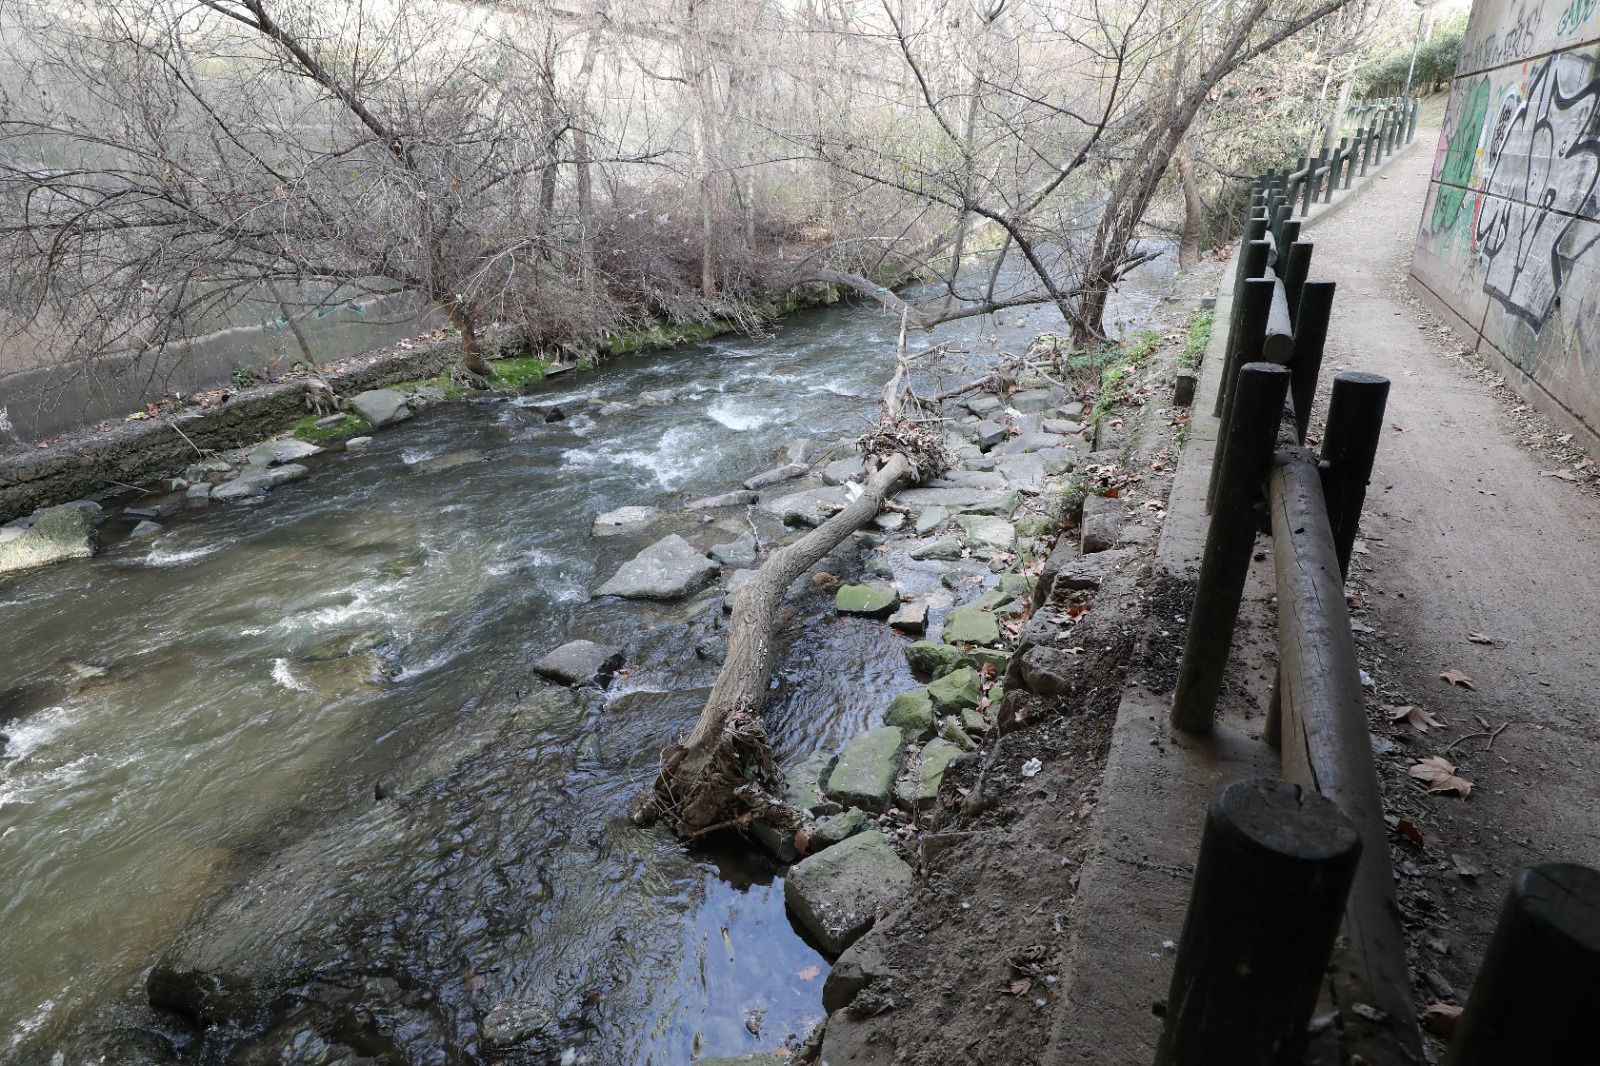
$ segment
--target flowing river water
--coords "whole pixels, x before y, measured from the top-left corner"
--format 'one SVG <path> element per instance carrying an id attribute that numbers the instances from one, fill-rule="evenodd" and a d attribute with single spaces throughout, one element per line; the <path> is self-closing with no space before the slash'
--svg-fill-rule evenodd
<path id="1" fill-rule="evenodd" d="M 779 867 L 683 846 L 626 822 L 627 804 L 652 777 L 658 751 L 693 720 L 717 667 L 703 646 L 721 618 L 716 591 L 675 606 L 590 598 L 590 592 L 644 545 L 675 528 L 703 547 L 732 535 L 682 512 L 637 537 L 590 537 L 593 516 L 624 504 L 676 507 L 775 465 L 790 440 L 852 438 L 867 425 L 890 366 L 897 322 L 873 309 L 835 308 L 793 315 L 765 338 L 736 337 L 625 360 L 555 380 L 526 400 L 499 398 L 442 406 L 377 436 L 370 450 L 313 457 L 312 475 L 257 502 L 182 514 L 153 538 L 118 542 L 99 556 L 0 581 L 0 872 L 0 1060 L 40 1059 L 92 1032 L 162 1033 L 190 1057 L 220 1061 L 481 1061 L 487 1054 L 472 1034 L 495 1004 L 547 1002 L 560 1021 L 549 1053 L 597 1063 L 682 1063 L 698 1056 L 771 1050 L 820 1019 L 824 960 L 787 919 Z M 199 1037 L 149 1008 L 144 983 L 153 963 L 222 893 L 318 832 L 337 855 L 390 831 L 402 842 L 377 881 L 314 901 L 355 931 L 334 986 L 363 1000 L 344 1014 L 386 1032 L 357 1059 L 327 1051 L 328 1019 L 277 1034 L 271 1055 L 251 1059 L 235 1038 Z M 766 717 L 780 757 L 792 761 L 873 725 L 892 694 L 914 685 L 892 631 L 878 623 L 835 619 L 824 596 L 801 597 Z M 528 668 L 544 651 L 581 636 L 627 646 L 629 668 L 602 696 L 548 689 Z M 427 763 L 440 738 L 488 720 L 485 706 L 522 702 L 511 723 L 456 767 Z M 940 340 L 1012 348 L 1053 321 L 1042 312 L 953 329 Z M 674 389 L 677 403 L 600 419 L 586 401 Z M 396 831 L 385 794 L 450 770 L 452 785 L 418 789 Z M 1122 295 L 1124 315 L 1150 306 L 1167 282 L 1157 273 Z M 426 459 L 468 448 L 487 459 L 438 474 L 419 472 Z M 405 1007 L 381 1024 L 371 1021 L 381 982 Z M 547 425 L 525 405 L 557 403 L 574 415 Z"/>

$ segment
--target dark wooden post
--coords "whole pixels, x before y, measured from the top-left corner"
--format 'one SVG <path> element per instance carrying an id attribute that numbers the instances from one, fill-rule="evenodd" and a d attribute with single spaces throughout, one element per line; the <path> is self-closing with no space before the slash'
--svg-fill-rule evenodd
<path id="1" fill-rule="evenodd" d="M 1352 550 L 1381 432 L 1390 382 L 1381 375 L 1347 370 L 1335 376 L 1321 455 L 1323 488 L 1341 574 L 1347 577 Z"/>
<path id="2" fill-rule="evenodd" d="M 1301 194 L 1301 215 L 1309 214 L 1315 193 L 1314 185 L 1315 163 L 1314 158 L 1308 154 L 1305 158 L 1304 171 L 1305 177 L 1302 183 Z"/>
<path id="3" fill-rule="evenodd" d="M 1350 820 L 1328 799 L 1283 781 L 1261 779 L 1231 783 L 1209 805 L 1155 1062 L 1156 1066 L 1299 1066 L 1361 848 L 1361 840 Z"/>
<path id="4" fill-rule="evenodd" d="M 1220 456 L 1221 475 L 1203 554 L 1170 720 L 1175 728 L 1203 734 L 1210 731 L 1264 501 L 1263 489 L 1280 423 L 1289 380 L 1288 368 L 1269 363 L 1251 362 L 1240 368 L 1226 436 L 1227 447 Z"/>
<path id="5" fill-rule="evenodd" d="M 1594 1013 L 1600 1002 L 1600 871 L 1576 864 L 1552 863 L 1523 868 L 1515 877 L 1445 1060 L 1446 1066 L 1506 1066 L 1510 1064 L 1565 1064 L 1595 1061 Z"/>
<path id="6" fill-rule="evenodd" d="M 1291 320 L 1295 322 L 1298 330 L 1299 301 L 1309 272 L 1314 246 L 1312 242 L 1297 241 L 1288 245 L 1288 254 L 1286 264 L 1280 270 Z"/>
<path id="7" fill-rule="evenodd" d="M 1239 369 L 1244 363 L 1261 359 L 1268 327 L 1271 320 L 1273 299 L 1277 286 L 1275 281 L 1263 278 L 1247 278 L 1237 313 L 1233 318 L 1227 345 L 1224 351 L 1223 377 L 1219 384 L 1216 415 L 1220 418 L 1213 466 L 1208 487 L 1207 510 L 1211 509 L 1221 471 L 1221 458 L 1226 450 Z"/>
<path id="8" fill-rule="evenodd" d="M 1373 151 L 1373 130 L 1369 127 L 1365 132 L 1363 143 L 1363 153 L 1360 166 L 1360 176 L 1365 177 L 1371 164 Z"/>
<path id="9" fill-rule="evenodd" d="M 1291 388 L 1298 442 L 1303 442 L 1307 431 L 1322 361 L 1336 282 L 1324 280 L 1307 281 L 1301 288 L 1294 337 L 1294 353 L 1290 363 L 1292 377 Z"/>
<path id="10" fill-rule="evenodd" d="M 1233 376 L 1242 361 L 1237 356 L 1246 335 L 1256 335 L 1259 344 L 1259 333 L 1265 329 L 1265 313 L 1260 324 L 1246 326 L 1247 312 L 1248 283 L 1259 278 L 1265 273 L 1270 243 L 1260 239 L 1247 244 L 1229 318 L 1228 333 L 1224 345 L 1224 378 L 1220 383 L 1213 414 L 1220 417 L 1224 414 L 1228 392 L 1231 388 Z"/>

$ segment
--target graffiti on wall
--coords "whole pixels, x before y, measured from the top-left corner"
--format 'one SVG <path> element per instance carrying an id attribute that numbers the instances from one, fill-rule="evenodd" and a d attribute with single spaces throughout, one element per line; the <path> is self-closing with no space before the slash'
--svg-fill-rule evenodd
<path id="1" fill-rule="evenodd" d="M 1596 243 L 1592 228 L 1578 224 L 1596 213 L 1594 199 L 1600 172 L 1600 84 L 1592 56 L 1559 52 L 1534 65 L 1523 86 L 1502 97 L 1486 155 L 1473 243 L 1484 261 L 1483 291 L 1509 312 L 1539 330 L 1556 301 L 1563 281 L 1577 260 L 1590 253 Z"/>
<path id="2" fill-rule="evenodd" d="M 1440 185 L 1435 190 L 1427 227 L 1431 233 L 1453 240 L 1471 232 L 1469 223 L 1477 198 L 1470 186 L 1477 168 L 1480 143 L 1490 92 L 1489 78 L 1485 76 L 1468 85 L 1462 95 L 1463 104 L 1456 108 L 1441 138 L 1443 156 L 1434 178 Z"/>

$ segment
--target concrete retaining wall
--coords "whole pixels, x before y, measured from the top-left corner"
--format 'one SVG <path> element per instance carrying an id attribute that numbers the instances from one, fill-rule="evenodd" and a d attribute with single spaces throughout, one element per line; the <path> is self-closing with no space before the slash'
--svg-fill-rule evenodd
<path id="1" fill-rule="evenodd" d="M 225 403 L 161 419 L 119 423 L 105 431 L 87 431 L 64 439 L 51 447 L 0 457 L 0 523 L 35 509 L 79 498 L 117 481 L 129 484 L 177 474 L 199 458 L 195 449 L 218 451 L 249 445 L 280 431 L 307 414 L 303 381 L 293 380 L 246 390 Z M 345 395 L 402 381 L 436 375 L 460 357 L 458 342 L 442 341 L 409 349 L 386 349 L 321 375 L 336 392 Z"/>
<path id="2" fill-rule="evenodd" d="M 1541 407 L 1568 424 L 1600 435 L 1600 146 L 1600 0 L 1476 0 L 1444 121 L 1418 236 L 1413 272 L 1415 279 L 1477 347 L 1507 372 L 1509 380 Z"/>

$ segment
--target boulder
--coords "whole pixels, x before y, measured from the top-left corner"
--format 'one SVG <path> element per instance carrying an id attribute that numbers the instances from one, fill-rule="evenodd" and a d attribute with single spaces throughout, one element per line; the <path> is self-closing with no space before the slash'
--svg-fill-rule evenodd
<path id="1" fill-rule="evenodd" d="M 737 506 L 745 506 L 756 503 L 760 496 L 754 491 L 736 491 L 698 499 L 689 502 L 684 506 L 690 510 L 706 510 Z"/>
<path id="2" fill-rule="evenodd" d="M 758 544 L 754 534 L 748 531 L 741 534 L 730 542 L 713 545 L 710 550 L 711 557 L 725 566 L 748 568 L 754 566 L 758 557 Z"/>
<path id="3" fill-rule="evenodd" d="M 96 543 L 94 512 L 64 504 L 35 512 L 29 525 L 11 539 L 0 543 L 0 573 L 42 566 L 70 558 L 87 558 L 94 554 Z"/>
<path id="4" fill-rule="evenodd" d="M 806 465 L 799 463 L 790 463 L 753 476 L 743 482 L 743 487 L 748 490 L 756 490 L 796 478 L 806 473 L 808 469 Z"/>
<path id="5" fill-rule="evenodd" d="M 829 955 L 835 955 L 849 947 L 876 922 L 879 913 L 895 905 L 912 886 L 913 872 L 880 832 L 872 831 L 858 834 L 805 859 L 791 868 L 785 880 L 785 900 L 797 919 Z"/>
<path id="6" fill-rule="evenodd" d="M 826 782 L 825 791 L 830 798 L 846 806 L 857 806 L 872 812 L 883 812 L 892 798 L 894 782 L 905 762 L 905 734 L 898 728 L 885 726 L 869 730 L 854 737 L 846 744 Z"/>
<path id="7" fill-rule="evenodd" d="M 934 713 L 941 715 L 958 713 L 962 710 L 976 707 L 982 696 L 980 680 L 976 670 L 970 667 L 962 667 L 930 683 L 926 690 Z"/>
<path id="8" fill-rule="evenodd" d="M 899 603 L 899 592 L 892 587 L 885 585 L 843 585 L 836 592 L 836 609 L 839 613 L 881 617 L 887 616 Z"/>
<path id="9" fill-rule="evenodd" d="M 865 480 L 866 473 L 864 460 L 860 457 L 851 457 L 832 461 L 825 466 L 822 472 L 823 483 L 830 485 L 840 485 L 851 480 Z"/>
<path id="10" fill-rule="evenodd" d="M 363 392 L 351 398 L 350 404 L 354 411 L 374 428 L 381 428 L 401 422 L 410 418 L 412 413 L 403 394 L 393 389 L 376 389 Z"/>
<path id="11" fill-rule="evenodd" d="M 1026 689 L 1038 696 L 1052 696 L 1070 694 L 1075 687 L 1081 660 L 1066 651 L 1045 645 L 1037 645 L 1024 652 L 1018 664 L 1018 673 Z"/>
<path id="12" fill-rule="evenodd" d="M 268 467 L 296 461 L 321 453 L 323 448 L 297 439 L 286 439 L 266 442 L 251 450 L 247 460 L 250 465 L 258 467 Z M 338 416 L 341 421 L 344 416 Z"/>
<path id="13" fill-rule="evenodd" d="M 629 535 L 643 531 L 661 513 L 658 508 L 647 506 L 625 506 L 598 515 L 593 521 L 590 535 L 598 537 Z"/>
<path id="14" fill-rule="evenodd" d="M 1016 537 L 1015 529 L 1010 522 L 997 517 L 973 515 L 962 515 L 957 517 L 956 522 L 963 531 L 965 541 L 974 547 L 987 547 L 1002 551 L 1008 551 L 1013 547 Z"/>
<path id="15" fill-rule="evenodd" d="M 963 651 L 948 644 L 923 640 L 914 642 L 906 647 L 906 654 L 911 670 L 920 677 L 939 678 L 961 667 L 967 661 Z"/>
<path id="16" fill-rule="evenodd" d="M 941 538 L 930 542 L 919 545 L 909 552 L 910 559 L 919 560 L 955 560 L 962 557 L 962 547 L 959 541 L 953 538 Z"/>
<path id="17" fill-rule="evenodd" d="M 1089 495 L 1084 500 L 1080 524 L 1081 530 L 1081 554 L 1086 556 L 1116 547 L 1123 519 L 1123 505 L 1120 500 L 1100 495 Z"/>
<path id="18" fill-rule="evenodd" d="M 580 639 L 566 643 L 547 654 L 534 665 L 535 672 L 543 676 L 568 685 L 582 685 L 593 684 L 605 687 L 625 661 L 622 648 Z"/>
<path id="19" fill-rule="evenodd" d="M 885 724 L 902 730 L 911 737 L 922 738 L 932 734 L 936 722 L 931 696 L 925 687 L 896 695 L 883 716 Z"/>
<path id="20" fill-rule="evenodd" d="M 971 605 L 955 608 L 946 619 L 943 630 L 943 640 L 949 644 L 990 644 L 999 640 L 999 627 L 994 615 Z"/>
<path id="21" fill-rule="evenodd" d="M 679 599 L 703 588 L 718 572 L 719 566 L 677 534 L 671 534 L 651 545 L 619 569 L 615 575 L 597 590 L 597 595 L 613 595 L 631 599 L 672 600 Z"/>
<path id="22" fill-rule="evenodd" d="M 902 784 L 899 797 L 905 805 L 915 810 L 926 811 L 934 805 L 945 773 L 949 766 L 965 752 L 960 746 L 944 739 L 934 739 L 923 748 L 920 759 L 908 779 Z"/>

